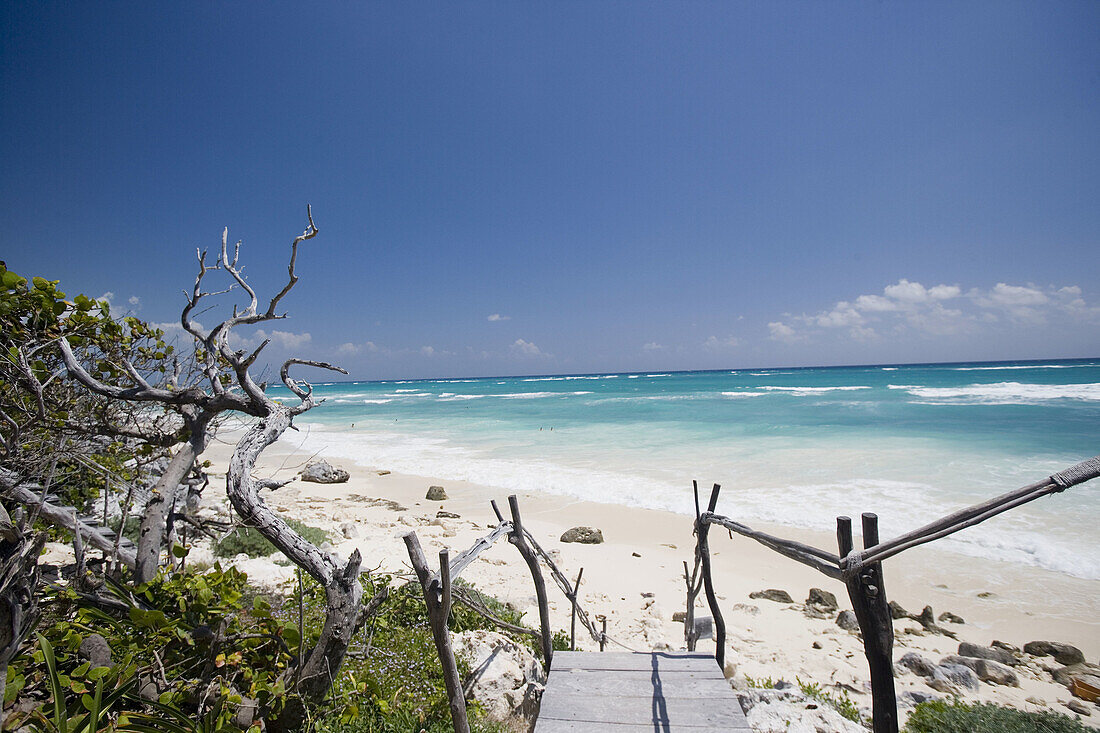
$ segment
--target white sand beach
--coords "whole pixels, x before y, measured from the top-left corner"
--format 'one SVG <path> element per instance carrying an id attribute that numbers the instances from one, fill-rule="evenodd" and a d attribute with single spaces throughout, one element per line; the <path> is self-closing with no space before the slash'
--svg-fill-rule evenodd
<path id="1" fill-rule="evenodd" d="M 684 648 L 683 625 L 672 618 L 685 607 L 684 561 L 692 562 L 694 540 L 690 516 L 582 501 L 535 493 L 518 494 L 523 522 L 570 578 L 584 567 L 580 599 L 590 614 L 606 616 L 609 637 L 627 649 Z M 935 662 L 957 652 L 960 640 L 988 646 L 995 639 L 1020 647 L 1032 640 L 1061 641 L 1081 648 L 1090 662 L 1100 655 L 1099 582 L 956 556 L 926 546 L 887 561 L 884 570 L 887 595 L 914 614 L 931 604 L 937 616 L 947 610 L 965 619 L 963 624 L 940 622 L 959 639 L 926 632 L 915 620 L 895 620 L 895 660 L 912 650 Z M 745 678 L 812 681 L 824 686 L 841 684 L 862 708 L 870 705 L 868 674 L 860 640 L 828 618 L 809 618 L 802 607 L 811 586 L 834 592 L 842 609 L 850 607 L 841 584 L 745 538 L 715 530 L 711 539 L 715 585 L 727 627 L 727 655 L 735 684 L 745 684 Z M 431 562 L 440 548 L 463 551 L 494 525 L 491 498 L 507 513 L 507 489 L 388 472 L 387 466 L 361 466 L 343 459 L 331 462 L 351 473 L 347 483 L 321 485 L 297 480 L 264 496 L 281 513 L 330 532 L 334 551 L 345 558 L 356 548 L 363 554 L 363 568 L 388 573 L 411 573 L 402 535 L 415 530 Z M 501 540 L 462 575 L 482 590 L 524 611 L 527 624 L 538 626 L 534 588 L 527 568 L 516 550 Z M 984 683 L 966 698 L 1009 704 L 1024 709 L 1063 708 L 1072 696 L 1043 669 L 1061 666 L 1047 657 L 1017 668 L 1019 687 Z M 313 455 L 297 448 L 293 432 L 263 453 L 255 475 L 285 480 L 294 477 Z M 235 561 L 258 583 L 276 584 L 293 576 L 293 569 L 267 559 Z M 577 525 L 600 528 L 606 541 L 595 546 L 560 542 L 562 532 Z M 214 475 L 220 478 L 232 449 L 233 432 L 227 430 L 207 453 Z M 755 527 L 832 550 L 835 537 L 781 527 Z M 569 602 L 550 584 L 552 628 L 569 631 Z M 907 672 L 898 674 L 897 691 L 932 692 L 922 677 Z M 209 508 L 226 507 L 223 482 L 215 479 L 203 500 Z M 795 603 L 750 599 L 749 593 L 770 588 L 786 590 Z M 424 496 L 430 485 L 444 486 L 448 499 L 430 503 Z M 578 625 L 578 648 L 598 648 Z M 432 522 L 440 509 L 460 516 Z M 736 517 L 735 508 L 719 503 L 719 511 Z M 713 651 L 713 641 L 700 641 L 699 650 Z M 709 614 L 701 593 L 698 614 Z"/>

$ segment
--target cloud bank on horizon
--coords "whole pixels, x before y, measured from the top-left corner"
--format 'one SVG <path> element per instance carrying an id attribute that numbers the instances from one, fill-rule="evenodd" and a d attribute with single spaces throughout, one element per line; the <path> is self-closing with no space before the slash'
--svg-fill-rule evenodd
<path id="1" fill-rule="evenodd" d="M 918 342 L 927 347 L 943 346 L 945 353 L 958 353 L 957 358 L 932 356 L 907 360 L 983 361 L 983 357 L 955 351 L 961 343 L 1010 338 L 1017 342 L 1042 337 L 1052 331 L 1094 334 L 1100 329 L 1100 306 L 1087 302 L 1081 286 L 996 283 L 987 287 L 941 284 L 929 285 L 903 278 L 875 293 L 859 294 L 812 313 L 784 313 L 777 319 L 756 324 L 737 317 L 738 335 L 710 335 L 703 339 L 664 343 L 645 341 L 634 352 L 639 370 L 661 364 L 670 369 L 697 369 L 700 359 L 717 358 L 723 367 L 809 365 L 818 363 L 812 358 L 784 362 L 785 352 L 768 351 L 768 343 L 808 349 L 819 343 L 855 347 L 849 360 L 824 358 L 819 363 L 870 363 L 862 348 L 875 345 L 889 350 L 898 344 Z M 389 376 L 481 376 L 510 370 L 516 374 L 579 371 L 608 371 L 585 362 L 582 355 L 568 344 L 564 350 L 551 353 L 529 338 L 516 338 L 490 350 L 462 344 L 405 346 L 389 346 L 369 340 L 328 345 L 316 341 L 310 332 L 257 330 L 249 335 L 235 335 L 237 348 L 254 348 L 264 339 L 270 340 L 269 359 L 302 352 L 331 358 L 352 371 L 352 377 Z M 159 323 L 169 334 L 179 334 L 178 323 Z M 1044 354 L 1006 354 L 1004 358 L 1042 358 Z M 491 322 L 511 319 L 499 316 L 486 319 Z M 1089 356 L 1084 353 L 1059 356 Z"/>
<path id="2" fill-rule="evenodd" d="M 1090 305 L 1083 299 L 1081 287 L 1076 285 L 1051 286 L 1015 285 L 999 282 L 988 288 L 971 287 L 965 291 L 958 285 L 939 284 L 930 287 L 902 278 L 895 284 L 886 286 L 880 294 L 865 294 L 836 302 L 832 307 L 813 314 L 784 314 L 782 318 L 767 324 L 771 339 L 788 343 L 800 342 L 823 336 L 834 338 L 839 334 L 855 341 L 862 341 L 916 334 L 926 338 L 950 337 L 1054 327 L 1097 329 L 1100 324 L 1100 306 Z"/>

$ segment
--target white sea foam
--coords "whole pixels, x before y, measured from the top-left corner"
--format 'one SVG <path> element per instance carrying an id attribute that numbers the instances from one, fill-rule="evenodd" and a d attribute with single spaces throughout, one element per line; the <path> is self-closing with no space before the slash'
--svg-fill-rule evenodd
<path id="1" fill-rule="evenodd" d="M 914 385 L 888 385 L 889 389 L 905 390 L 910 394 L 923 400 L 922 404 L 1033 404 L 1053 400 L 1061 400 L 1100 401 L 1100 383 L 1057 385 L 1036 384 L 1013 382 L 1000 382 L 989 384 L 974 384 L 962 387 L 926 387 Z"/>
<path id="2" fill-rule="evenodd" d="M 666 373 L 660 373 L 658 374 L 649 374 L 645 375 L 646 377 L 650 378 L 665 377 L 669 377 L 673 375 Z"/>
<path id="3" fill-rule="evenodd" d="M 881 370 L 884 371 L 897 371 L 898 367 L 882 367 Z"/>
<path id="4" fill-rule="evenodd" d="M 472 400 L 486 397 L 487 395 L 455 394 L 449 393 L 444 393 L 439 396 L 438 401 L 443 402 Z"/>
<path id="5" fill-rule="evenodd" d="M 526 382 L 564 381 L 587 380 L 592 380 L 615 379 L 620 375 L 571 375 L 569 376 L 535 377 L 525 378 L 519 381 Z"/>
<path id="6" fill-rule="evenodd" d="M 397 389 L 393 391 L 396 393 L 413 393 L 418 392 L 421 390 L 413 389 Z"/>
<path id="7" fill-rule="evenodd" d="M 590 464 L 575 463 L 563 454 L 558 460 L 537 452 L 519 455 L 500 448 L 463 446 L 441 435 L 397 433 L 386 427 L 379 431 L 350 432 L 330 431 L 311 426 L 302 446 L 307 450 L 322 450 L 326 456 L 354 460 L 364 465 L 446 480 L 468 481 L 521 492 L 545 492 L 600 502 L 672 511 L 687 515 L 691 512 L 690 494 L 682 482 L 624 459 Z M 933 485 L 909 481 L 863 478 L 817 483 L 767 483 L 775 462 L 768 458 L 765 472 L 734 469 L 722 498 L 737 509 L 738 519 L 751 523 L 761 521 L 832 532 L 836 515 L 854 516 L 871 505 L 881 517 L 883 534 L 890 537 L 920 526 L 952 509 L 975 502 L 981 495 L 962 495 Z M 1036 506 L 1033 511 L 1010 513 L 936 543 L 938 549 L 965 555 L 1033 566 L 1085 578 L 1100 579 L 1100 567 L 1094 561 L 1095 542 L 1088 526 L 1071 525 L 1077 535 L 1048 531 L 1066 521 L 1064 510 Z M 846 467 L 850 454 L 825 448 L 811 452 L 799 451 L 788 456 L 820 468 L 830 455 Z M 591 465 L 612 466 L 597 469 Z"/>
<path id="8" fill-rule="evenodd" d="M 722 396 L 730 398 L 745 398 L 749 397 L 766 396 L 766 392 L 745 391 L 743 392 L 721 392 Z"/>
<path id="9" fill-rule="evenodd" d="M 1088 362 L 1087 364 L 1070 364 L 1052 365 L 1048 364 L 1040 365 L 1014 365 L 992 366 L 960 367 L 955 367 L 951 370 L 958 371 L 987 371 L 1042 369 L 1059 369 L 1076 368 L 1095 367 L 1099 365 Z"/>
<path id="10" fill-rule="evenodd" d="M 761 386 L 757 389 L 790 393 L 797 396 L 802 396 L 825 393 L 835 391 L 854 391 L 872 389 L 868 386 L 840 386 L 806 387 L 773 386 Z"/>

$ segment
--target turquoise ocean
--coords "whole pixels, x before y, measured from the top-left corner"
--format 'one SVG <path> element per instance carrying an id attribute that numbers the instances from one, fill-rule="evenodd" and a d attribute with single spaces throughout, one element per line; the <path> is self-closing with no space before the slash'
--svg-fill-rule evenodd
<path id="1" fill-rule="evenodd" d="M 329 383 L 314 385 L 324 403 L 297 420 L 303 447 L 374 468 L 498 487 L 503 491 L 545 492 L 605 503 L 692 513 L 691 480 L 724 486 L 718 511 L 750 524 L 754 521 L 832 532 L 837 514 L 879 513 L 883 537 L 891 537 L 959 507 L 1017 488 L 1100 452 L 1100 359 L 1077 360 L 593 374 Z M 998 558 L 1082 578 L 1100 579 L 1099 479 L 1036 502 L 936 544 L 941 549 L 964 556 Z"/>

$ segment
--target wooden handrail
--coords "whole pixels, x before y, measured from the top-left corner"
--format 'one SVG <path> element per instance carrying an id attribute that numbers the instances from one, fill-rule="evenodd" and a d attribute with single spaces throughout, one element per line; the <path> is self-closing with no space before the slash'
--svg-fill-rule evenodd
<path id="1" fill-rule="evenodd" d="M 893 628 L 883 581 L 882 561 L 906 550 L 941 538 L 975 525 L 1009 510 L 1100 476 L 1100 456 L 1095 456 L 1042 480 L 944 516 L 930 523 L 885 542 L 879 542 L 877 514 L 862 514 L 864 548 L 860 552 L 853 547 L 850 517 L 837 517 L 838 554 L 758 531 L 724 516 L 714 514 L 721 485 L 714 485 L 706 511 L 700 511 L 697 482 L 693 482 L 695 504 L 696 564 L 701 567 L 703 583 L 716 628 L 716 660 L 724 667 L 725 624 L 713 589 L 709 544 L 709 527 L 715 524 L 757 541 L 775 551 L 845 583 L 862 634 L 871 677 L 873 704 L 873 725 L 875 733 L 897 733 L 898 723 L 892 663 Z M 694 597 L 686 563 L 684 568 L 688 589 L 687 620 L 693 620 Z M 687 631 L 689 648 L 693 645 L 692 631 Z"/>

